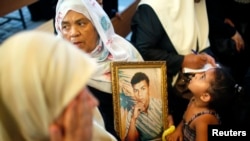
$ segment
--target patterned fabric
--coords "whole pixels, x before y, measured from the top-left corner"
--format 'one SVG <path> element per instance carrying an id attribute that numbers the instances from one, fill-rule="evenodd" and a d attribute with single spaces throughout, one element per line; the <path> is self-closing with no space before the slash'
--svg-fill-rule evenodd
<path id="1" fill-rule="evenodd" d="M 86 16 L 92 23 L 96 29 L 100 37 L 101 41 L 94 51 L 90 54 L 92 58 L 95 58 L 98 63 L 98 73 L 93 76 L 88 84 L 88 85 L 104 92 L 111 93 L 111 85 L 110 66 L 110 62 L 115 61 L 143 61 L 142 57 L 132 44 L 128 41 L 115 33 L 111 21 L 101 6 L 94 0 L 59 0 L 57 6 L 56 11 L 55 26 L 59 37 L 62 37 L 61 28 L 61 23 L 63 19 L 69 10 L 73 10 Z"/>
<path id="2" fill-rule="evenodd" d="M 140 140 L 144 141 L 156 139 L 156 138 L 160 137 L 163 131 L 163 126 L 162 107 L 162 101 L 154 98 L 151 98 L 150 100 L 149 107 L 147 111 L 147 113 L 141 112 L 141 113 L 137 119 L 136 123 L 136 127 L 139 132 L 140 136 Z M 126 123 L 127 127 L 126 128 L 126 134 L 127 134 L 130 123 L 131 118 L 133 110 L 128 111 L 128 115 Z"/>
<path id="3" fill-rule="evenodd" d="M 220 119 L 217 113 L 212 111 L 204 111 L 199 113 L 198 113 L 193 116 L 188 122 L 184 121 L 183 132 L 183 137 L 184 141 L 195 141 L 196 133 L 194 129 L 190 128 L 190 126 L 189 126 L 193 120 L 202 115 L 206 114 L 210 114 L 214 115 L 220 122 Z"/>

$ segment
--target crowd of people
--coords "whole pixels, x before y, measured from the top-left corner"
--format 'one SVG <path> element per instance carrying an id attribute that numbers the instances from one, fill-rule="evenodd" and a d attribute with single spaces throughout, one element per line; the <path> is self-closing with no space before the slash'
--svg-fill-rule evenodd
<path id="1" fill-rule="evenodd" d="M 126 138 L 121 138 L 115 128 L 111 72 L 110 63 L 114 61 L 134 62 L 147 61 L 166 61 L 167 91 L 167 98 L 162 100 L 168 100 L 167 127 L 176 126 L 176 130 L 165 138 L 170 141 L 185 140 L 201 140 L 206 141 L 208 137 L 207 126 L 212 124 L 227 126 L 233 125 L 244 126 L 250 126 L 248 119 L 250 115 L 249 110 L 250 104 L 250 64 L 244 60 L 249 60 L 250 53 L 249 46 L 250 35 L 249 28 L 249 17 L 239 18 L 249 11 L 250 0 L 189 0 L 141 0 L 131 22 L 131 40 L 127 40 L 115 33 L 113 26 L 110 19 L 118 13 L 116 9 L 109 13 L 105 9 L 105 0 L 57 0 L 55 9 L 54 24 L 56 35 L 35 31 L 28 31 L 16 34 L 5 41 L 0 47 L 0 140 L 9 141 L 21 140 L 26 141 L 40 140 L 63 141 L 93 140 L 97 141 L 134 140 L 148 140 L 159 139 L 164 130 L 161 119 L 157 121 L 151 120 L 162 112 L 159 108 L 164 105 L 149 96 L 150 85 L 148 76 L 140 71 L 131 78 L 131 85 L 136 103 L 128 115 L 126 130 Z M 194 73 L 188 82 L 187 88 L 193 96 L 189 99 L 176 95 L 174 85 L 179 74 L 184 68 L 200 69 L 209 63 L 212 67 L 202 72 Z M 151 128 L 144 127 L 148 123 Z M 115 8 L 118 3 L 113 3 Z M 147 118 L 147 122 L 142 121 Z M 232 12 L 234 8 L 236 12 Z"/>

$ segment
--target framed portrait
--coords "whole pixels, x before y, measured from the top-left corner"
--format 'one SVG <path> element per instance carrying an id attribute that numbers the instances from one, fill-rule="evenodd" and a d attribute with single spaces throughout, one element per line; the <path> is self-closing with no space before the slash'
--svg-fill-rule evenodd
<path id="1" fill-rule="evenodd" d="M 130 140 L 134 139 L 147 140 L 161 140 L 161 136 L 163 132 L 167 127 L 168 102 L 167 95 L 166 66 L 166 61 L 146 61 L 142 62 L 111 62 L 112 85 L 113 101 L 114 109 L 115 129 L 122 141 Z"/>

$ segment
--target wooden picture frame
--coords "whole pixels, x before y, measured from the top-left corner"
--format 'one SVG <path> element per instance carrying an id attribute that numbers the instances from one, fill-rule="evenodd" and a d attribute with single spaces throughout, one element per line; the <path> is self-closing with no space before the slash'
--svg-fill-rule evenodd
<path id="1" fill-rule="evenodd" d="M 166 61 L 145 61 L 143 62 L 111 62 L 112 86 L 113 99 L 114 111 L 115 129 L 122 141 L 126 140 L 128 133 L 132 133 L 130 129 L 134 128 L 133 120 L 132 116 L 139 115 L 134 112 L 139 113 L 140 117 L 137 116 L 136 120 L 136 124 L 138 125 L 137 129 L 140 130 L 140 136 L 143 140 L 151 138 L 157 139 L 161 139 L 161 134 L 167 127 L 168 103 L 167 93 L 166 68 Z M 139 79 L 133 79 L 134 85 L 131 84 L 131 80 L 136 73 L 139 73 L 136 75 L 145 74 L 147 77 L 148 75 L 149 83 L 148 87 L 141 87 L 142 81 L 147 86 L 147 81 L 137 80 Z M 145 100 L 142 95 L 149 95 L 146 99 L 150 100 Z M 146 90 L 150 91 L 148 94 L 142 93 Z M 150 108 L 145 108 L 145 106 L 147 102 Z M 146 129 L 142 126 L 149 126 Z M 148 111 L 141 112 L 146 109 Z M 150 123 L 148 120 L 154 121 Z M 157 116 L 150 116 L 152 115 L 156 115 L 157 112 Z M 147 129 L 151 130 L 150 133 Z M 145 134 L 145 136 L 142 135 Z"/>

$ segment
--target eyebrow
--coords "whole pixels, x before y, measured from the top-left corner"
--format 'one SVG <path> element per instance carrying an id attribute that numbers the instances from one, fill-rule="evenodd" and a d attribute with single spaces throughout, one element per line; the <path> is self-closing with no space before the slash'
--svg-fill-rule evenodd
<path id="1" fill-rule="evenodd" d="M 76 23 L 77 23 L 81 21 L 85 21 L 89 22 L 90 21 L 86 18 L 79 18 L 81 19 L 77 19 L 77 20 L 73 22 Z M 62 24 L 69 24 L 69 21 L 64 21 L 63 19 Z"/>

